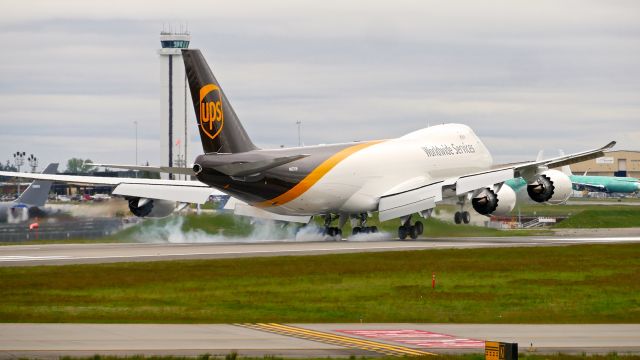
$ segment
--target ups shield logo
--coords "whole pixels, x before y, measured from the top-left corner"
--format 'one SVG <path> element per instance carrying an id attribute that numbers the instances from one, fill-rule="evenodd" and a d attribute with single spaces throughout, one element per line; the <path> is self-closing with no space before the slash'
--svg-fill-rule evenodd
<path id="1" fill-rule="evenodd" d="M 219 87 L 212 84 L 204 85 L 200 90 L 200 95 L 199 120 L 201 129 L 206 135 L 212 139 L 214 139 L 221 133 L 224 123 L 224 113 L 222 103 L 222 95 Z"/>

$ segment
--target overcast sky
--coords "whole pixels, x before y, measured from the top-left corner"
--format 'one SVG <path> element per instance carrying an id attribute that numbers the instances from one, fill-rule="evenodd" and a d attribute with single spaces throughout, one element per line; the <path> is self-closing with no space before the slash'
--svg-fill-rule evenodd
<path id="1" fill-rule="evenodd" d="M 0 159 L 3 163 L 17 150 L 33 153 L 44 163 L 80 157 L 103 163 L 135 163 L 134 120 L 140 124 L 139 162 L 159 163 L 159 32 L 170 23 L 176 29 L 186 23 L 192 35 L 191 47 L 201 49 L 252 139 L 260 148 L 297 145 L 297 120 L 302 121 L 302 139 L 306 145 L 394 137 L 430 125 L 452 122 L 468 124 L 482 137 L 497 162 L 533 159 L 540 148 L 554 156 L 559 147 L 569 152 L 601 146 L 611 140 L 619 140 L 618 149 L 640 149 L 640 1 L 625 1 L 269 1 L 18 1 L 0 2 L 0 143 Z M 201 150 L 190 103 L 191 150 Z"/>

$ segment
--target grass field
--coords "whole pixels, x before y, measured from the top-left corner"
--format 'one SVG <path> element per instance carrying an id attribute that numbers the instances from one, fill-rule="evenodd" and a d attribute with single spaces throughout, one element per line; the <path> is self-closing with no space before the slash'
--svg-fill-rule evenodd
<path id="1" fill-rule="evenodd" d="M 624 209 L 620 210 L 614 209 L 589 209 L 581 212 L 555 225 L 556 228 L 615 228 L 640 227 L 640 209 Z"/>
<path id="2" fill-rule="evenodd" d="M 7 322 L 192 323 L 279 322 L 424 322 L 453 323 L 639 323 L 640 316 L 640 244 L 562 246 L 558 247 L 437 250 L 403 252 L 367 253 L 315 256 L 85 265 L 0 268 L 0 321 Z M 435 271 L 438 283 L 435 291 L 431 287 L 431 276 Z"/>
<path id="3" fill-rule="evenodd" d="M 615 204 L 613 205 L 600 205 L 592 204 L 588 201 L 585 201 L 584 204 L 576 205 L 568 205 L 528 204 L 519 205 L 520 215 L 525 216 L 570 216 L 575 215 L 587 210 L 603 210 L 607 211 L 611 210 L 618 211 L 630 211 L 640 214 L 640 206 L 634 205 Z M 455 211 L 455 206 L 451 205 L 439 205 L 437 209 L 445 209 L 449 211 Z M 509 214 L 512 216 L 518 216 L 518 206 Z"/>
<path id="4" fill-rule="evenodd" d="M 265 236 L 276 239 L 295 238 L 295 225 L 291 224 L 286 227 L 275 226 L 271 225 L 267 232 L 262 224 L 251 224 L 247 218 L 234 216 L 230 214 L 219 214 L 187 215 L 180 223 L 181 232 L 201 232 L 212 235 L 246 238 L 258 233 L 264 238 Z M 424 224 L 425 229 L 423 237 L 488 237 L 546 235 L 551 233 L 546 230 L 522 230 L 508 231 L 469 225 L 457 225 L 452 223 L 432 218 L 427 220 L 421 219 Z M 175 219 L 152 220 L 144 223 L 137 229 L 133 228 L 126 232 L 115 235 L 122 239 L 133 238 L 145 233 L 145 228 L 156 227 L 163 227 L 169 223 L 175 222 Z M 376 214 L 367 221 L 367 226 L 377 226 L 380 231 L 389 232 L 394 238 L 397 232 L 398 220 L 379 222 Z M 352 228 L 348 222 L 343 228 L 343 234 L 347 236 L 351 234 Z M 318 218 L 315 222 L 319 229 L 323 226 L 322 219 Z"/>
<path id="5" fill-rule="evenodd" d="M 295 231 L 290 227 L 271 226 L 266 232 L 263 226 L 258 228 L 246 218 L 226 213 L 197 215 L 193 214 L 176 216 L 163 219 L 149 219 L 139 225 L 120 232 L 114 235 L 97 239 L 71 239 L 21 242 L 21 244 L 68 243 L 155 241 L 166 241 L 169 236 L 167 232 L 172 229 L 182 233 L 183 240 L 188 241 L 214 235 L 229 238 L 246 238 L 258 234 L 263 240 L 266 235 L 271 239 L 283 239 L 292 238 Z M 520 215 L 525 216 L 570 216 L 555 227 L 559 228 L 609 228 L 640 227 L 640 206 L 620 205 L 592 205 L 585 201 L 585 205 L 561 205 L 557 206 L 528 204 L 520 206 Z M 543 229 L 527 230 L 501 230 L 469 225 L 457 225 L 452 222 L 432 218 L 427 220 L 421 219 L 425 226 L 423 237 L 489 237 L 512 236 L 552 235 L 552 231 Z M 369 226 L 375 225 L 381 230 L 387 232 L 395 239 L 397 231 L 398 219 L 380 223 L 376 214 L 367 221 Z M 452 212 L 457 209 L 452 205 L 439 205 L 435 210 Z M 343 234 L 347 235 L 351 233 L 351 227 L 348 222 L 343 229 Z M 4 242 L 0 241 L 0 245 L 15 245 L 17 242 Z M 316 224 L 321 227 L 322 220 L 318 217 Z M 518 210 L 513 210 L 513 216 L 517 216 Z"/>

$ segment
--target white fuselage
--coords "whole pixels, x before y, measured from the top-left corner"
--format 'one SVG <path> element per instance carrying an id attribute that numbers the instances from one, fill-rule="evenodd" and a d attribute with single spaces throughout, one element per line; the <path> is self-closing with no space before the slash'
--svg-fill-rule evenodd
<path id="1" fill-rule="evenodd" d="M 358 214 L 378 210 L 378 203 L 382 196 L 433 182 L 489 169 L 492 165 L 492 157 L 482 142 L 468 126 L 457 124 L 445 124 L 418 130 L 401 137 L 380 142 L 356 152 L 341 161 L 305 192 L 293 200 L 283 205 L 265 208 L 265 210 L 284 215 L 314 215 L 324 213 Z"/>

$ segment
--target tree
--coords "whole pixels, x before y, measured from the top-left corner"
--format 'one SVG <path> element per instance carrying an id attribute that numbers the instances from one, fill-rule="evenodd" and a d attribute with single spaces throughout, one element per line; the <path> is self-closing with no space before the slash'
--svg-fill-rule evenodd
<path id="1" fill-rule="evenodd" d="M 72 158 L 68 160 L 67 165 L 66 173 L 87 173 L 93 170 L 95 167 L 90 159 L 85 160 L 78 158 Z"/>
<path id="2" fill-rule="evenodd" d="M 0 170 L 3 171 L 17 171 L 17 169 L 14 165 L 10 163 L 10 160 L 6 160 L 6 165 L 3 166 L 0 162 Z"/>

